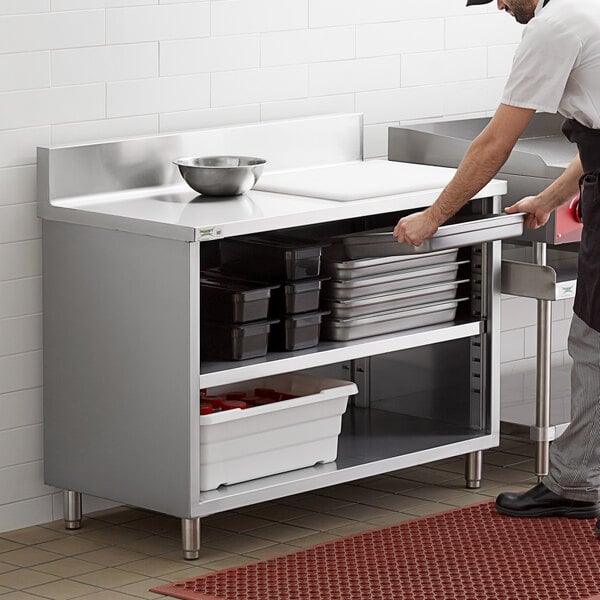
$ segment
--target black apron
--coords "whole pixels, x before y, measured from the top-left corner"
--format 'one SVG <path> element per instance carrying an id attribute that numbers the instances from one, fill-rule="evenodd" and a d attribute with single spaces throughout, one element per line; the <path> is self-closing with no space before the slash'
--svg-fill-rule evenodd
<path id="1" fill-rule="evenodd" d="M 592 129 L 584 126 L 574 119 L 569 119 L 564 122 L 562 130 L 569 141 L 577 144 L 584 174 L 580 181 L 581 196 L 580 201 L 580 208 L 582 216 L 583 228 L 578 260 L 578 271 L 576 295 L 574 305 L 574 313 L 594 330 L 600 332 L 600 129 Z"/>

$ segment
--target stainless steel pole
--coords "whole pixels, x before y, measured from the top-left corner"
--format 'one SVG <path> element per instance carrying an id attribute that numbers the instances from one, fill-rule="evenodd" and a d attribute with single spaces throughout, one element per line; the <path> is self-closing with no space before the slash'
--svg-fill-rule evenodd
<path id="1" fill-rule="evenodd" d="M 550 414 L 550 386 L 551 344 L 552 310 L 551 300 L 537 300 L 537 349 L 536 372 L 536 418 L 535 435 L 531 436 L 536 442 L 536 462 L 535 471 L 539 482 L 549 473 Z M 535 264 L 547 265 L 547 244 L 540 242 L 535 242 L 533 247 Z"/>

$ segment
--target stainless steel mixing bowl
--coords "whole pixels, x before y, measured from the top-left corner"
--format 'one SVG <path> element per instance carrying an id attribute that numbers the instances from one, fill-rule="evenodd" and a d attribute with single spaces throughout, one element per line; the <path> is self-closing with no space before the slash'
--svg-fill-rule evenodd
<path id="1" fill-rule="evenodd" d="M 254 186 L 262 173 L 266 160 L 261 158 L 241 156 L 211 156 L 207 157 L 195 157 L 181 158 L 173 161 L 178 167 L 182 176 L 189 186 L 200 194 L 211 196 L 230 196 L 243 194 Z"/>

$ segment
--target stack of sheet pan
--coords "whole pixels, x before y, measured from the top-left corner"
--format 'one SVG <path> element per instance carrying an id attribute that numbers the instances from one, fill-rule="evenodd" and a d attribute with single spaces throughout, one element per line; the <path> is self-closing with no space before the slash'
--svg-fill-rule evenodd
<path id="1" fill-rule="evenodd" d="M 451 321 L 455 318 L 458 303 L 465 298 L 457 298 L 459 286 L 469 280 L 458 278 L 460 266 L 470 261 L 458 259 L 458 248 L 421 254 L 389 255 L 391 236 L 381 236 L 379 229 L 372 239 L 381 243 L 364 244 L 365 233 L 335 237 L 332 246 L 326 250 L 323 270 L 331 279 L 324 283 L 322 307 L 332 313 L 324 319 L 322 338 L 337 341 L 346 341 Z M 361 257 L 357 259 L 357 250 Z"/>

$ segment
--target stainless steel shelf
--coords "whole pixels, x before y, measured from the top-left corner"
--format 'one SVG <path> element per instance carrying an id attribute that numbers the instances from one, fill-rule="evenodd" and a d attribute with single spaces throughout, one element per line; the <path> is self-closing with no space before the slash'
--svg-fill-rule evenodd
<path id="1" fill-rule="evenodd" d="M 243 361 L 201 362 L 200 387 L 205 388 L 321 366 L 435 343 L 478 335 L 483 332 L 484 323 L 478 320 L 459 323 L 455 322 L 410 330 L 347 342 L 321 342 L 317 347 L 294 352 L 269 353 L 266 357 Z"/>
<path id="2" fill-rule="evenodd" d="M 577 253 L 554 250 L 548 250 L 548 264 L 543 265 L 528 261 L 526 255 L 529 248 L 504 249 L 503 255 L 505 259 L 501 262 L 501 292 L 512 295 L 552 301 L 571 298 L 575 297 L 577 272 Z"/>
<path id="3" fill-rule="evenodd" d="M 339 438 L 337 462 L 319 465 L 229 486 L 223 486 L 219 489 L 201 493 L 196 516 L 203 516 L 257 502 L 262 502 L 292 493 L 300 493 L 365 477 L 401 469 L 490 447 L 497 444 L 490 434 L 457 426 L 450 423 L 400 414 L 378 409 L 349 407 L 343 418 L 342 431 Z"/>

